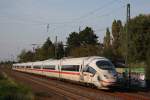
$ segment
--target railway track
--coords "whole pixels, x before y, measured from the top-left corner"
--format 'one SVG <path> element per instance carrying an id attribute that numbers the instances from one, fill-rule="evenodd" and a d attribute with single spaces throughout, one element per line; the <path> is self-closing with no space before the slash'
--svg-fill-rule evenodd
<path id="1" fill-rule="evenodd" d="M 98 99 L 96 100 L 101 100 L 113 98 L 112 96 L 108 96 L 103 94 L 104 95 L 98 96 L 95 94 L 94 96 L 94 93 L 88 93 L 88 95 L 82 92 L 86 92 L 84 91 L 80 91 L 80 90 L 69 86 L 68 88 L 66 85 L 64 85 L 60 84 L 60 83 L 47 80 L 39 78 L 40 77 L 36 77 L 28 74 L 18 72 L 16 73 L 22 74 L 24 74 L 20 76 L 25 80 L 30 80 L 30 81 L 35 83 L 36 84 L 40 84 L 38 85 L 43 86 L 49 88 L 51 90 L 55 91 L 56 94 L 67 97 L 69 100 L 71 99 L 76 100 L 94 100 Z M 116 100 L 115 98 L 112 100 Z M 121 100 L 120 98 L 119 100 Z"/>
<path id="2" fill-rule="evenodd" d="M 83 96 L 78 95 L 69 91 L 65 91 L 67 90 L 60 88 L 62 87 L 58 87 L 57 85 L 47 83 L 43 80 L 37 77 L 28 75 L 24 73 L 16 72 L 14 72 L 18 74 L 16 74 L 9 73 L 9 76 L 11 74 L 11 76 L 13 76 L 17 77 L 15 76 L 19 74 L 18 73 L 23 75 L 20 75 L 23 80 L 27 80 L 35 84 L 37 84 L 41 86 L 41 88 L 45 87 L 45 88 L 49 89 L 49 90 L 54 92 L 56 94 L 66 98 L 66 99 L 71 100 L 78 100 L 76 99 L 81 100 L 90 100 L 90 99 Z"/>
<path id="3" fill-rule="evenodd" d="M 67 97 L 69 99 L 77 100 L 76 99 L 88 100 L 88 98 L 78 95 L 69 91 L 66 91 L 66 90 L 59 87 L 55 85 L 47 84 L 44 83 L 46 82 L 35 80 L 37 79 L 28 79 L 31 81 L 44 87 L 48 87 L 47 88 L 52 90 L 55 91 L 56 94 Z M 24 78 L 25 80 L 25 77 Z"/>
<path id="4" fill-rule="evenodd" d="M 125 93 L 116 92 L 110 93 L 112 92 L 107 92 L 95 89 L 85 87 L 77 85 L 72 84 L 59 81 L 55 80 L 49 80 L 45 78 L 37 77 L 37 76 L 24 73 L 13 71 L 11 71 L 11 74 L 7 69 L 6 73 L 7 73 L 11 76 L 22 78 L 23 80 L 27 80 L 35 84 L 37 84 L 41 86 L 42 87 L 44 87 L 54 92 L 55 94 L 60 95 L 68 99 L 69 100 L 77 100 L 75 99 L 82 100 L 150 100 L 150 99 L 147 98 L 143 96 L 138 96 L 138 93 L 137 95 L 133 94 Z"/>

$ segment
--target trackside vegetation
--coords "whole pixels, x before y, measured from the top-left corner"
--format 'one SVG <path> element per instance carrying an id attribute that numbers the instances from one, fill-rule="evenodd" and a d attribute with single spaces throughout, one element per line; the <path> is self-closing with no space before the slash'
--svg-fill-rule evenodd
<path id="1" fill-rule="evenodd" d="M 0 74 L 0 100 L 33 100 L 34 98 L 33 94 L 31 93 L 29 88 L 22 85 L 16 83 L 3 72 L 1 73 Z"/>

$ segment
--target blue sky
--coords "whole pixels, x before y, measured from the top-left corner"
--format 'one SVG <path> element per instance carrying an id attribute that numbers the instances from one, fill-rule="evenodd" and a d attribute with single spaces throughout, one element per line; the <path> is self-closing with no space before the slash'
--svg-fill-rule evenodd
<path id="1" fill-rule="evenodd" d="M 133 17 L 141 13 L 144 14 L 150 14 L 150 0 L 0 0 L 0 47 L 1 45 L 0 52 L 0 60 L 5 60 L 16 59 L 16 56 L 24 49 L 31 50 L 32 48 L 31 44 L 41 44 L 45 41 L 48 36 L 50 36 L 50 37 L 53 42 L 56 35 L 57 35 L 59 41 L 63 41 L 64 43 L 66 42 L 66 38 L 69 34 L 70 33 L 74 31 L 79 31 L 79 26 L 83 29 L 87 26 L 88 26 L 92 27 L 99 38 L 98 38 L 102 43 L 105 32 L 106 27 L 110 27 L 111 29 L 111 24 L 114 19 L 121 19 L 124 23 L 126 19 L 126 7 L 125 7 L 128 2 L 131 3 L 131 17 Z M 48 23 L 50 27 L 48 33 L 46 27 L 46 26 Z"/>

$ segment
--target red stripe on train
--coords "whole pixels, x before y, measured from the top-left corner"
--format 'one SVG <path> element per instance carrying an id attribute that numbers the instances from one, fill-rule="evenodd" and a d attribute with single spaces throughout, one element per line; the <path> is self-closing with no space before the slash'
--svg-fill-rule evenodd
<path id="1" fill-rule="evenodd" d="M 50 70 L 42 69 L 44 70 L 40 69 L 29 69 L 32 70 L 38 71 L 51 72 L 56 73 L 67 74 L 76 75 L 80 75 L 80 73 L 78 72 L 67 72 L 61 71 L 61 72 L 54 70 Z"/>

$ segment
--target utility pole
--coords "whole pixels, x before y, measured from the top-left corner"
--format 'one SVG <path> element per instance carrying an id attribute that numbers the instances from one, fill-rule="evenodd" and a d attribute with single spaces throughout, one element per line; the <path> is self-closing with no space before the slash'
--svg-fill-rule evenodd
<path id="1" fill-rule="evenodd" d="M 39 44 L 33 43 L 35 44 L 31 44 L 32 46 L 32 50 L 34 54 L 36 49 L 37 48 L 41 45 L 43 44 Z"/>
<path id="2" fill-rule="evenodd" d="M 79 32 L 81 32 L 81 26 L 79 26 Z"/>
<path id="3" fill-rule="evenodd" d="M 50 28 L 48 23 L 47 26 L 47 32 L 49 32 L 49 28 Z"/>
<path id="4" fill-rule="evenodd" d="M 127 43 L 126 48 L 126 65 L 127 65 L 129 70 L 128 75 L 129 73 L 128 82 L 129 87 L 131 84 L 131 67 L 129 63 L 129 48 L 130 50 L 129 45 L 129 39 L 130 41 L 129 36 L 130 36 L 129 33 L 129 28 L 130 14 L 130 5 L 128 2 L 127 7 L 127 13 L 126 26 L 126 45 Z"/>
<path id="5" fill-rule="evenodd" d="M 55 57 L 57 60 L 57 35 L 55 38 Z"/>
<path id="6" fill-rule="evenodd" d="M 35 46 L 38 44 L 31 44 L 32 46 L 33 52 L 35 52 Z"/>

